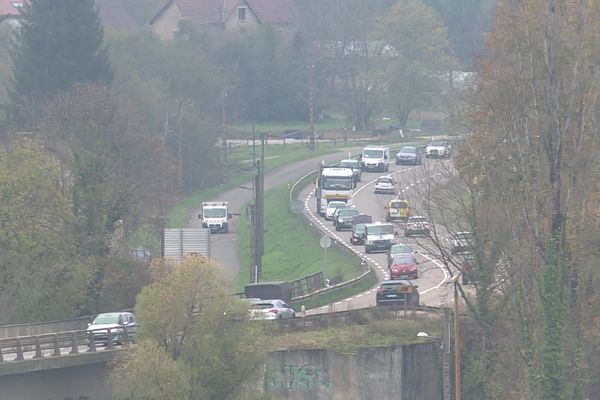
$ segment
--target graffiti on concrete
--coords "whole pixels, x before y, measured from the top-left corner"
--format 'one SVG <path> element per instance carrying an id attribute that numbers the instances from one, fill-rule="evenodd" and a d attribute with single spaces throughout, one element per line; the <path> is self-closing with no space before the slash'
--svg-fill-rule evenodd
<path id="1" fill-rule="evenodd" d="M 331 383 L 327 371 L 313 364 L 309 363 L 304 365 L 290 364 L 286 364 L 275 367 L 268 365 L 265 374 L 265 381 L 269 387 L 278 389 L 297 390 L 330 389 Z"/>

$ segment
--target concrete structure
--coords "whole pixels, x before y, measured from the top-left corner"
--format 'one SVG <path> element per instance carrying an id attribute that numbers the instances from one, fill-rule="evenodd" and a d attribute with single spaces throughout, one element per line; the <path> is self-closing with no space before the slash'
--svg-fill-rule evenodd
<path id="1" fill-rule="evenodd" d="M 32 336 L 60 332 L 81 330 L 86 329 L 88 325 L 93 319 L 90 315 L 66 320 L 62 320 L 41 322 L 9 325 L 0 326 L 0 339 L 4 339 L 9 338 L 25 336 Z"/>
<path id="2" fill-rule="evenodd" d="M 214 36 L 233 36 L 241 34 L 247 31 L 251 31 L 262 25 L 268 25 L 276 31 L 287 32 L 293 30 L 299 18 L 299 13 L 294 0 L 168 0 L 162 9 L 154 16 L 150 22 L 153 32 L 163 40 L 170 40 L 179 30 L 179 23 L 185 20 L 205 28 Z"/>
<path id="3" fill-rule="evenodd" d="M 261 392 L 275 400 L 283 399 L 300 400 L 385 400 L 389 399 L 402 400 L 442 400 L 442 388 L 441 359 L 438 355 L 439 346 L 436 342 L 409 345 L 360 349 L 356 355 L 342 354 L 327 350 L 297 350 L 281 351 L 270 353 L 262 378 L 255 378 L 237 395 L 236 399 L 244 399 L 245 394 Z"/>
<path id="4" fill-rule="evenodd" d="M 34 360 L 29 360 L 4 364 L 0 368 L 0 399 L 21 400 L 31 400 L 35 399 L 44 400 L 81 399 L 92 400 L 112 400 L 112 390 L 107 381 L 107 363 L 111 361 L 118 350 L 100 352 Z"/>

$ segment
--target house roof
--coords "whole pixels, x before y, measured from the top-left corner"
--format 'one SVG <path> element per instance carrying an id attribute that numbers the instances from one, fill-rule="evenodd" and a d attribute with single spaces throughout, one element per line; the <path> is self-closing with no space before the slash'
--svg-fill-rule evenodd
<path id="1" fill-rule="evenodd" d="M 202 24 L 214 24 L 226 22 L 230 15 L 243 3 L 245 2 L 261 23 L 280 24 L 294 23 L 298 20 L 299 12 L 296 5 L 295 0 L 169 0 L 158 14 L 152 19 L 151 24 L 168 8 L 174 4 L 178 9 L 182 17 Z"/>
<path id="2" fill-rule="evenodd" d="M 7 16 L 19 16 L 20 14 L 20 7 L 15 7 L 14 3 L 15 4 L 20 4 L 24 3 L 24 0 L 0 0 L 0 15 Z"/>

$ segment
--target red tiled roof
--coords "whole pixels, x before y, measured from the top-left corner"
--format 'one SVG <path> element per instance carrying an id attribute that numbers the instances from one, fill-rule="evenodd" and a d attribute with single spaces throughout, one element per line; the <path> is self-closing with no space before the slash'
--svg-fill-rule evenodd
<path id="1" fill-rule="evenodd" d="M 0 0 L 0 15 L 11 15 L 16 16 L 20 15 L 20 8 L 13 5 L 13 3 L 22 3 L 25 1 L 23 0 Z"/>
<path id="2" fill-rule="evenodd" d="M 242 0 L 172 0 L 178 8 L 183 18 L 190 19 L 199 23 L 220 23 L 226 21 L 242 2 Z M 298 19 L 299 13 L 294 0 L 246 0 L 248 6 L 262 23 L 295 23 Z"/>

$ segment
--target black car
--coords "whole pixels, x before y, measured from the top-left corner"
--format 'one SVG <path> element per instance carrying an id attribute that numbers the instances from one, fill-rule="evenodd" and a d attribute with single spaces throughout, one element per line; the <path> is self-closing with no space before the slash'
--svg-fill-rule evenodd
<path id="1" fill-rule="evenodd" d="M 417 147 L 413 146 L 404 146 L 396 155 L 396 165 L 405 164 L 409 164 L 418 165 L 422 163 L 422 157 L 421 153 Z"/>
<path id="2" fill-rule="evenodd" d="M 415 306 L 419 306 L 420 302 L 418 290 L 418 286 L 413 284 L 410 280 L 389 280 L 381 283 L 376 293 L 376 302 L 377 306 L 388 305 Z"/>
<path id="3" fill-rule="evenodd" d="M 361 223 L 353 226 L 352 232 L 350 238 L 350 240 L 351 244 L 358 245 L 362 245 L 364 244 L 365 236 L 365 225 L 367 224 Z"/>
<path id="4" fill-rule="evenodd" d="M 351 208 L 346 209 L 340 209 L 337 213 L 336 217 L 334 221 L 335 222 L 336 232 L 344 229 L 352 229 L 352 224 L 353 218 L 359 214 L 358 210 Z"/>

